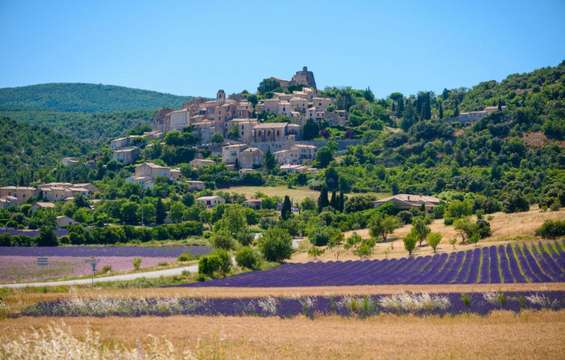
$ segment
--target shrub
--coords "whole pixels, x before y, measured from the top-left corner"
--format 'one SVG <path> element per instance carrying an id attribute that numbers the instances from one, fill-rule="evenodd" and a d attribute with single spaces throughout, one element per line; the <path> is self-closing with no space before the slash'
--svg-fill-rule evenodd
<path id="1" fill-rule="evenodd" d="M 324 246 L 333 241 L 332 240 L 341 235 L 341 231 L 333 227 L 320 227 L 322 228 L 317 227 L 313 233 L 309 235 L 309 239 L 312 244 L 316 246 Z"/>
<path id="2" fill-rule="evenodd" d="M 215 277 L 219 275 L 224 277 L 230 271 L 231 267 L 231 263 L 228 252 L 222 249 L 216 249 L 210 254 L 201 258 L 199 262 L 199 273 L 205 275 L 212 277 Z"/>
<path id="3" fill-rule="evenodd" d="M 213 247 L 227 250 L 233 249 L 235 245 L 235 241 L 232 237 L 227 231 L 223 230 L 219 230 L 212 233 L 211 239 L 211 243 Z"/>
<path id="4" fill-rule="evenodd" d="M 551 239 L 560 237 L 565 235 L 565 220 L 546 220 L 541 227 L 536 230 L 536 234 L 542 237 Z"/>
<path id="5" fill-rule="evenodd" d="M 432 248 L 434 252 L 435 253 L 438 246 L 442 239 L 442 235 L 440 233 L 432 232 L 427 235 L 427 242 L 430 247 L 432 247 Z"/>
<path id="6" fill-rule="evenodd" d="M 140 269 L 142 263 L 142 259 L 140 257 L 136 257 L 132 260 L 132 264 L 135 271 L 136 269 L 136 271 Z"/>
<path id="7" fill-rule="evenodd" d="M 412 218 L 413 216 L 411 212 L 410 211 L 402 210 L 404 211 L 400 211 L 397 215 L 400 219 L 403 224 L 409 224 L 412 222 Z"/>
<path id="8" fill-rule="evenodd" d="M 194 256 L 191 253 L 187 252 L 183 252 L 177 257 L 177 261 L 180 262 L 187 262 L 193 260 L 194 260 Z"/>
<path id="9" fill-rule="evenodd" d="M 104 265 L 100 271 L 101 274 L 105 274 L 111 272 L 112 270 L 112 269 L 111 265 Z"/>
<path id="10" fill-rule="evenodd" d="M 241 267 L 250 269 L 254 270 L 259 267 L 260 260 L 256 252 L 252 248 L 245 246 L 238 250 L 236 254 L 236 260 L 237 264 Z"/>
<path id="11" fill-rule="evenodd" d="M 405 248 L 408 252 L 410 256 L 411 256 L 416 246 L 417 240 L 418 242 L 418 236 L 415 231 L 410 231 L 405 237 L 403 240 L 404 246 Z"/>
<path id="12" fill-rule="evenodd" d="M 320 256 L 324 253 L 324 249 L 314 246 L 312 246 L 308 251 L 308 255 L 312 257 L 316 258 Z"/>
<path id="13" fill-rule="evenodd" d="M 281 228 L 269 228 L 264 234 L 259 243 L 259 247 L 262 253 L 264 258 L 268 261 L 280 262 L 291 257 L 292 251 L 292 243 L 290 234 L 285 230 Z"/>

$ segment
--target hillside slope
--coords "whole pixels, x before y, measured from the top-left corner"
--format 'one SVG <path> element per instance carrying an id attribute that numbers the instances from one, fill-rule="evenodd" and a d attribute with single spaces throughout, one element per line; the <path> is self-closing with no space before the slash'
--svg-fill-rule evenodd
<path id="1" fill-rule="evenodd" d="M 106 112 L 140 110 L 155 110 L 162 107 L 178 107 L 191 98 L 152 91 L 109 85 L 79 83 L 51 83 L 28 86 L 0 89 L 0 110 L 46 110 L 66 112 Z"/>
<path id="2" fill-rule="evenodd" d="M 88 151 L 88 147 L 83 146 L 70 137 L 57 133 L 45 127 L 22 124 L 5 117 L 0 117 L 0 185 L 28 184 L 30 180 L 37 178 L 39 174 L 47 172 L 64 156 L 79 155 Z"/>

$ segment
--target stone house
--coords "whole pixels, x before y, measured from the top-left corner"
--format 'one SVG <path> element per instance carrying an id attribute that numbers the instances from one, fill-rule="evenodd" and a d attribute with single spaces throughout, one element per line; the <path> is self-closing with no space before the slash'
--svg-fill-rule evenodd
<path id="1" fill-rule="evenodd" d="M 215 164 L 216 163 L 212 160 L 208 159 L 204 159 L 196 158 L 197 159 L 193 159 L 190 163 L 192 167 L 196 169 L 201 168 L 207 166 L 211 166 Z"/>
<path id="2" fill-rule="evenodd" d="M 249 146 L 246 144 L 232 144 L 234 145 L 229 145 L 222 147 L 222 159 L 223 163 L 228 164 L 234 164 L 238 158 L 240 152 L 247 148 Z"/>
<path id="3" fill-rule="evenodd" d="M 200 197 L 196 199 L 197 203 L 201 204 L 208 208 L 214 207 L 218 205 L 223 204 L 225 203 L 225 199 L 221 197 L 216 195 L 211 195 L 213 196 L 206 196 Z"/>
<path id="4" fill-rule="evenodd" d="M 240 168 L 245 169 L 249 169 L 259 167 L 262 165 L 263 159 L 263 152 L 259 148 L 253 147 L 249 147 L 239 153 L 238 157 L 238 161 Z"/>
<path id="5" fill-rule="evenodd" d="M 113 151 L 113 159 L 120 162 L 124 164 L 130 164 L 134 162 L 139 158 L 140 154 L 140 150 L 139 148 L 134 146 L 135 147 L 129 147 L 116 150 Z"/>
<path id="6" fill-rule="evenodd" d="M 205 183 L 201 181 L 190 180 L 188 181 L 187 182 L 189 191 L 200 191 L 205 189 Z"/>
<path id="7" fill-rule="evenodd" d="M 65 215 L 61 215 L 56 217 L 56 224 L 58 228 L 64 228 L 70 225 L 74 225 L 79 223 L 77 222 L 71 218 Z"/>
<path id="8" fill-rule="evenodd" d="M 391 203 L 397 208 L 401 209 L 420 208 L 423 206 L 427 209 L 430 209 L 440 204 L 441 200 L 435 197 L 431 196 L 420 195 L 406 194 L 398 194 L 383 199 L 377 200 L 374 203 L 377 207 L 384 204 Z"/>
<path id="9" fill-rule="evenodd" d="M 35 187 L 15 186 L 5 186 L 0 188 L 0 198 L 5 198 L 7 205 L 8 203 L 15 204 L 20 204 L 25 202 L 39 193 Z"/>

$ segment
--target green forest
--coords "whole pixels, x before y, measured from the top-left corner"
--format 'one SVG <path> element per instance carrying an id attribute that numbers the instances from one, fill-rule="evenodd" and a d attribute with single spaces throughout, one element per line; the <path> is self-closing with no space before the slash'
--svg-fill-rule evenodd
<path id="1" fill-rule="evenodd" d="M 77 83 L 48 83 L 21 87 L 7 88 L 0 89 L 0 110 L 33 110 L 67 112 L 84 112 L 88 113 L 103 112 L 113 112 L 137 110 L 153 110 L 163 107 L 178 107 L 191 98 L 152 91 L 109 85 Z"/>

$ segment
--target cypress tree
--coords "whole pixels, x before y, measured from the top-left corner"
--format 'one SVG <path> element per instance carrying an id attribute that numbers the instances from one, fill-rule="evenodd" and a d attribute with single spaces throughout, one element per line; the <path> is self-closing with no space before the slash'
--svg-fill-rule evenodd
<path id="1" fill-rule="evenodd" d="M 165 220 L 167 215 L 165 206 L 162 201 L 160 197 L 156 203 L 155 212 L 156 210 L 155 216 L 155 220 L 157 224 L 163 224 Z"/>
<path id="2" fill-rule="evenodd" d="M 288 195 L 285 195 L 281 210 L 281 216 L 282 220 L 287 220 L 291 217 L 292 211 L 292 204 Z"/>
<path id="3" fill-rule="evenodd" d="M 340 192 L 338 204 L 339 209 L 337 209 L 341 212 L 345 211 L 344 210 L 345 200 L 345 196 L 343 192 Z"/>
<path id="4" fill-rule="evenodd" d="M 337 196 L 336 191 L 333 191 L 332 194 L 330 202 L 330 206 L 335 210 L 338 210 L 339 205 Z"/>
<path id="5" fill-rule="evenodd" d="M 321 190 L 320 195 L 318 199 L 318 209 L 320 213 L 325 207 L 326 207 L 329 205 L 328 196 L 328 192 L 326 187 L 323 187 Z"/>

